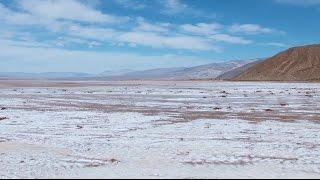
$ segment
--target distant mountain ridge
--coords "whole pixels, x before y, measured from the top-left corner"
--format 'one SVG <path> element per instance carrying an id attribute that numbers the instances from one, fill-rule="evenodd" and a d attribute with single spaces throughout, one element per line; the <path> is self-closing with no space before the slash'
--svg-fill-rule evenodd
<path id="1" fill-rule="evenodd" d="M 122 70 L 112 71 L 111 70 L 105 71 L 95 76 L 119 76 L 134 72 L 135 72 L 135 70 L 129 69 L 120 69 Z"/>
<path id="2" fill-rule="evenodd" d="M 214 63 L 192 67 L 163 68 L 136 71 L 129 69 L 125 69 L 114 71 L 106 71 L 99 74 L 80 73 L 74 72 L 56 72 L 34 73 L 12 72 L 5 73 L 7 72 L 0 73 L 0 77 L 17 78 L 36 78 L 59 79 L 67 78 L 70 79 L 75 78 L 82 79 L 88 79 L 111 80 L 149 80 L 155 79 L 170 80 L 179 80 L 202 79 L 215 79 L 220 75 L 234 69 L 240 68 L 256 60 L 255 58 L 251 60 L 236 60 L 218 63 Z"/>
<path id="3" fill-rule="evenodd" d="M 17 78 L 68 78 L 85 77 L 90 77 L 94 75 L 86 73 L 70 72 L 53 72 L 37 73 L 33 73 L 15 72 L 0 72 L 0 77 Z"/>
<path id="4" fill-rule="evenodd" d="M 233 69 L 238 68 L 242 66 L 252 62 L 253 61 L 255 61 L 255 59 L 251 60 L 238 60 L 230 61 L 219 63 L 215 63 L 204 65 L 192 67 L 182 68 L 184 67 L 172 68 L 161 68 L 134 72 L 125 74 L 121 76 L 112 77 L 112 79 L 123 80 L 147 79 L 155 79 L 178 80 L 201 79 L 213 79 L 217 78 L 221 74 Z"/>

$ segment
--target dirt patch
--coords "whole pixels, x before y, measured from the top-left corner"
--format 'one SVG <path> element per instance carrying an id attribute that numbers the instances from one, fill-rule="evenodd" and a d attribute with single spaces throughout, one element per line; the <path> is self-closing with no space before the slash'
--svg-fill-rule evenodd
<path id="1" fill-rule="evenodd" d="M 5 120 L 10 118 L 4 117 L 0 117 L 0 121 Z"/>

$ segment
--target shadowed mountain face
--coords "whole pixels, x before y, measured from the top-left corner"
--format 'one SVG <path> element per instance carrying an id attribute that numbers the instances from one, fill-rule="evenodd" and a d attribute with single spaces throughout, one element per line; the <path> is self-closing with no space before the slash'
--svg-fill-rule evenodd
<path id="1" fill-rule="evenodd" d="M 233 80 L 254 81 L 320 81 L 320 45 L 309 45 L 307 46 L 297 47 L 291 48 L 272 57 L 264 61 L 254 65 L 243 73 L 233 79 Z"/>
<path id="2" fill-rule="evenodd" d="M 250 63 L 244 65 L 240 67 L 233 69 L 222 74 L 217 77 L 217 79 L 222 80 L 229 80 L 233 78 L 238 76 L 247 70 L 254 65 L 258 63 L 264 61 L 261 59 L 255 59 L 257 60 Z"/>
<path id="3" fill-rule="evenodd" d="M 250 61 L 230 61 L 228 62 L 220 63 L 216 63 L 205 65 L 188 68 L 182 70 L 180 76 L 177 76 L 177 78 L 196 79 L 215 78 L 219 76 L 221 74 L 232 69 L 234 69 L 243 66 L 243 65 L 248 63 Z"/>

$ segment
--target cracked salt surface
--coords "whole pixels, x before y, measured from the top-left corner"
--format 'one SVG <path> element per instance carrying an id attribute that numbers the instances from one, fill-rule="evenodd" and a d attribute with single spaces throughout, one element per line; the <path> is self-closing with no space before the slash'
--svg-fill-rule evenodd
<path id="1" fill-rule="evenodd" d="M 7 107 L 0 111 L 0 117 L 9 117 L 0 122 L 0 178 L 96 178 L 247 178 L 320 178 L 320 106 L 320 85 L 310 83 L 261 83 L 201 82 L 117 82 L 116 84 L 100 86 L 86 86 L 86 82 L 79 82 L 79 87 L 49 87 L 30 88 L 23 87 L 0 89 L 0 107 Z M 307 96 L 311 91 L 313 97 Z"/>

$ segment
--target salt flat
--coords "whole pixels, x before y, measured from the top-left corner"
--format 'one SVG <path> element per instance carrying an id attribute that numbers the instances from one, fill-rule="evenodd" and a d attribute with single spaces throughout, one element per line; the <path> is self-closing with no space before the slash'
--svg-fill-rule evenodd
<path id="1" fill-rule="evenodd" d="M 0 121 L 0 178 L 149 178 L 320 178 L 320 84 L 312 83 L 231 82 L 197 81 L 134 81 L 122 82 L 40 81 L 31 80 L 23 81 L 0 80 L 0 117 L 6 118 Z"/>

